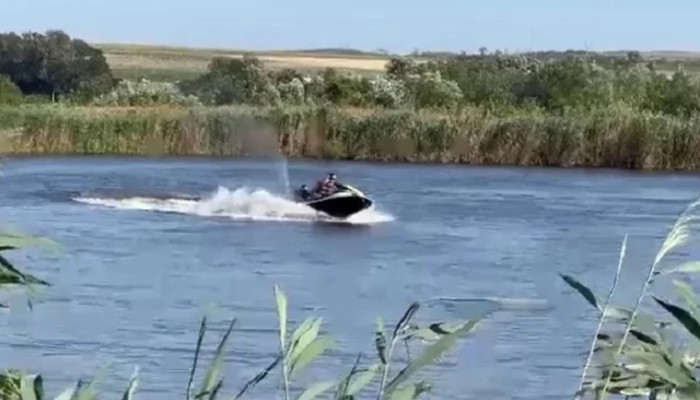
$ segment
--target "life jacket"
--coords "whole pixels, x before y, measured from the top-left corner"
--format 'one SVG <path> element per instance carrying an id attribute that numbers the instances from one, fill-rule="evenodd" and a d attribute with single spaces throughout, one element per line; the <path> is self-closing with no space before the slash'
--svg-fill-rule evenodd
<path id="1" fill-rule="evenodd" d="M 335 185 L 333 181 L 326 179 L 321 183 L 320 192 L 324 194 L 326 194 L 330 193 L 333 189 Z"/>

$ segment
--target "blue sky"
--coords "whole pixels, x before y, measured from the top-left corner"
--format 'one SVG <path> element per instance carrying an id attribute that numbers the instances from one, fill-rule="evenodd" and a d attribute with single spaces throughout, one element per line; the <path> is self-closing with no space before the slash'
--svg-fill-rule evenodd
<path id="1" fill-rule="evenodd" d="M 43 31 L 54 28 L 91 42 L 124 42 L 234 48 L 252 50 L 333 47 L 351 47 L 366 50 L 382 48 L 398 52 L 409 52 L 415 49 L 430 50 L 476 51 L 480 47 L 509 51 L 582 49 L 597 50 L 626 49 L 651 50 L 700 50 L 700 1 L 603 0 L 484 0 L 480 1 L 454 0 L 363 0 L 345 1 L 279 0 L 16 0 L 3 2 L 0 31 Z"/>

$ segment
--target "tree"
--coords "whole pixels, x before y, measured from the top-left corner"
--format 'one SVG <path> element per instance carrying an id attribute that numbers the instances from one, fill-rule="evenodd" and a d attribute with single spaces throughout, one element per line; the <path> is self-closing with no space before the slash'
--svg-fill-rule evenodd
<path id="1" fill-rule="evenodd" d="M 0 104 L 16 104 L 22 101 L 22 93 L 20 89 L 14 84 L 8 76 L 4 75 L 0 75 Z"/>
<path id="2" fill-rule="evenodd" d="M 5 74 L 26 94 L 63 95 L 81 92 L 86 92 L 92 95 L 109 91 L 115 83 L 111 71 L 101 50 L 92 47 L 80 39 L 73 39 L 64 32 L 57 30 L 51 30 L 43 34 L 32 32 L 25 33 L 20 36 L 14 33 L 0 34 L 0 74 Z"/>
<path id="3" fill-rule="evenodd" d="M 208 66 L 208 72 L 199 77 L 192 80 L 181 82 L 180 87 L 183 93 L 197 96 L 205 103 L 218 105 L 250 103 L 257 104 L 267 104 L 279 100 L 279 93 L 273 84 L 271 78 L 265 71 L 262 62 L 254 56 L 246 54 L 242 59 L 223 57 L 215 57 Z"/>

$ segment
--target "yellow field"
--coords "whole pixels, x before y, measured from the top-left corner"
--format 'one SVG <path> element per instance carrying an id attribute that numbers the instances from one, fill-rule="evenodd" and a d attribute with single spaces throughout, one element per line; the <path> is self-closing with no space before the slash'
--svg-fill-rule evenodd
<path id="1" fill-rule="evenodd" d="M 185 77 L 204 72 L 213 57 L 226 57 L 239 58 L 243 56 L 244 52 L 235 50 L 153 46 L 141 45 L 107 44 L 92 44 L 103 50 L 109 64 L 118 76 L 131 76 L 140 73 L 144 75 L 156 75 L 160 74 Z M 341 70 L 351 70 L 361 72 L 379 72 L 384 70 L 388 57 L 370 54 L 341 54 L 337 53 L 313 52 L 277 51 L 253 53 L 270 69 L 293 68 L 299 70 L 321 70 L 329 67 Z"/>

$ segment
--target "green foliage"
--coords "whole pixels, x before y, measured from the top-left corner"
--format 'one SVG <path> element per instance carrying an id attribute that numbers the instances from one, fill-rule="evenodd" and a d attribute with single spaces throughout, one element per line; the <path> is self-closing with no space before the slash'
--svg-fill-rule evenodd
<path id="1" fill-rule="evenodd" d="M 242 59 L 219 57 L 213 59 L 209 66 L 207 73 L 195 79 L 181 82 L 180 88 L 184 94 L 197 96 L 205 104 L 215 105 L 238 104 L 255 104 L 260 105 L 276 103 L 280 96 L 269 75 L 264 69 L 261 61 L 253 56 L 246 54 Z"/>
<path id="2" fill-rule="evenodd" d="M 614 110 L 566 111 L 560 116 L 537 111 L 496 113 L 485 108 L 464 108 L 448 113 L 424 110 L 390 109 L 363 110 L 322 106 L 293 106 L 251 107 L 247 106 L 205 107 L 111 108 L 36 105 L 19 107 L 0 107 L 0 139 L 4 129 L 11 133 L 3 146 L 8 153 L 43 154 L 152 154 L 236 156 L 256 153 L 252 135 L 269 139 L 269 151 L 280 152 L 289 157 L 511 165 L 612 167 L 635 169 L 700 170 L 700 115 L 688 118 L 637 112 L 624 106 Z"/>
<path id="3" fill-rule="evenodd" d="M 680 281 L 673 281 L 676 289 L 687 305 L 688 309 L 653 296 L 654 302 L 675 319 L 677 324 L 662 323 L 651 316 L 640 312 L 642 301 L 646 296 L 647 290 L 659 277 L 680 273 L 693 273 L 698 271 L 692 262 L 669 266 L 667 256 L 687 243 L 692 234 L 700 205 L 700 200 L 690 205 L 679 218 L 667 235 L 652 264 L 642 290 L 634 308 L 630 312 L 618 314 L 624 318 L 613 318 L 598 306 L 595 295 L 591 289 L 570 276 L 562 275 L 563 280 L 599 311 L 599 323 L 587 362 L 582 375 L 582 380 L 577 395 L 591 394 L 600 399 L 606 394 L 618 394 L 631 397 L 691 399 L 700 397 L 700 372 L 697 365 L 700 360 L 700 323 L 698 319 L 697 298 L 691 287 Z M 671 338 L 679 341 L 678 336 L 672 334 L 679 329 L 685 331 L 694 341 L 690 343 L 674 342 Z M 591 376 L 587 374 L 590 358 L 595 353 L 595 375 Z M 619 275 L 624 252 L 623 250 L 615 281 Z M 600 329 L 606 322 L 608 326 L 605 333 L 600 333 Z"/>
<path id="4" fill-rule="evenodd" d="M 292 391 L 292 380 L 331 346 L 332 342 L 329 337 L 321 334 L 321 318 L 307 317 L 288 337 L 286 296 L 279 287 L 275 286 L 278 316 L 279 336 L 281 351 L 272 363 L 243 386 L 233 398 L 241 398 L 266 378 L 281 363 L 285 398 L 289 398 Z M 424 381 L 413 382 L 409 380 L 454 347 L 457 339 L 475 327 L 479 319 L 468 321 L 457 321 L 458 328 L 441 334 L 439 339 L 425 348 L 422 354 L 399 371 L 378 394 L 380 399 L 414 399 L 429 391 L 432 386 Z M 333 390 L 335 399 L 351 400 L 355 398 L 383 373 L 382 388 L 387 378 L 389 364 L 381 361 L 361 368 L 359 355 L 349 374 L 337 379 L 313 383 L 300 391 L 297 400 L 312 400 L 325 393 Z M 224 397 L 223 359 L 236 319 L 230 322 L 214 352 L 196 393 L 191 392 L 201 351 L 201 346 L 207 330 L 207 317 L 201 321 L 187 387 L 187 399 L 204 399 L 213 400 Z M 43 378 L 39 375 L 29 375 L 16 370 L 0 375 L 0 393 L 3 399 L 14 400 L 33 400 L 46 398 L 42 384 Z M 95 379 L 86 387 L 81 381 L 58 396 L 54 400 L 92 400 L 98 396 Z M 397 324 L 393 336 L 395 341 L 406 339 L 405 333 L 409 322 L 418 309 L 418 303 L 414 303 Z M 122 395 L 122 400 L 132 400 L 138 384 L 138 370 L 136 368 Z"/>
<path id="5" fill-rule="evenodd" d="M 3 226 L 0 230 L 0 289 L 6 286 L 14 286 L 31 287 L 34 285 L 45 286 L 49 286 L 49 283 L 28 273 L 22 271 L 13 264 L 7 254 L 13 251 L 18 251 L 31 246 L 37 246 L 50 248 L 55 247 L 55 243 L 45 238 L 30 236 Z M 6 306 L 0 305 L 1 308 Z"/>
<path id="6" fill-rule="evenodd" d="M 19 35 L 14 33 L 0 34 L 0 74 L 6 74 L 26 94 L 65 95 L 71 93 L 83 93 L 91 96 L 108 91 L 114 83 L 111 71 L 101 51 L 90 46 L 84 41 L 70 37 L 62 31 L 51 30 L 43 34 L 30 32 Z"/>
<path id="7" fill-rule="evenodd" d="M 185 96 L 175 84 L 167 82 L 152 82 L 145 79 L 141 79 L 137 81 L 130 81 L 126 80 L 120 81 L 112 91 L 97 97 L 93 99 L 92 104 L 100 106 L 147 106 L 166 105 L 195 106 L 202 105 L 195 96 Z"/>
<path id="8" fill-rule="evenodd" d="M 407 381 L 420 370 L 430 365 L 454 346 L 458 337 L 474 328 L 479 319 L 459 322 L 460 328 L 441 332 L 437 341 L 427 347 L 417 359 L 407 364 L 384 388 L 394 345 L 400 340 L 409 341 L 413 336 L 405 334 L 410 321 L 418 310 L 420 303 L 413 303 L 393 330 L 391 349 L 388 356 L 380 355 L 380 361 L 364 368 L 359 367 L 360 355 L 347 376 L 335 380 L 313 383 L 299 394 L 297 400 L 311 400 L 333 389 L 336 399 L 351 400 L 373 382 L 378 372 L 383 371 L 379 399 L 384 400 L 385 391 L 388 399 L 415 399 L 432 387 L 425 382 L 412 383 Z M 277 305 L 280 353 L 271 364 L 244 385 L 233 399 L 238 399 L 264 380 L 281 362 L 285 399 L 290 397 L 292 380 L 300 375 L 303 370 L 333 345 L 331 337 L 321 334 L 321 318 L 308 317 L 288 335 L 288 303 L 286 294 L 276 285 L 274 291 Z M 201 322 L 195 348 L 193 361 L 187 382 L 186 399 L 201 399 L 214 400 L 220 397 L 224 382 L 222 371 L 226 349 L 236 321 L 232 320 L 223 334 L 203 375 L 197 391 L 193 394 L 192 389 L 203 342 L 207 329 L 207 318 L 203 317 Z M 38 400 L 47 398 L 44 392 L 42 376 L 11 370 L 0 375 L 0 397 L 9 400 Z M 0 238 L 0 254 L 34 244 L 54 244 L 44 239 L 22 235 L 6 228 Z M 97 378 L 85 385 L 81 380 L 57 396 L 54 400 L 93 400 L 98 398 Z M 0 257 L 0 274 L 17 278 L 10 282 L 0 281 L 0 288 L 9 283 L 24 285 L 39 283 L 49 284 L 16 269 L 4 257 Z M 138 384 L 138 369 L 135 369 L 122 395 L 122 400 L 133 400 Z M 447 326 L 442 322 L 430 326 Z"/>
<path id="9" fill-rule="evenodd" d="M 0 104 L 10 105 L 14 105 L 18 104 L 22 102 L 22 93 L 20 89 L 13 83 L 9 76 L 0 74 Z"/>

